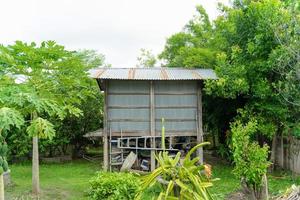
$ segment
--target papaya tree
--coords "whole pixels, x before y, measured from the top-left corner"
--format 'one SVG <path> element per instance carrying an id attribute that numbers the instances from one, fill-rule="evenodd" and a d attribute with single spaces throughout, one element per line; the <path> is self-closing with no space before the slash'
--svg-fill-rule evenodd
<path id="1" fill-rule="evenodd" d="M 21 113 L 14 109 L 6 107 L 1 107 L 0 110 L 0 200 L 4 200 L 4 186 L 3 173 L 7 171 L 8 169 L 8 164 L 6 158 L 7 149 L 8 149 L 7 145 L 5 141 L 5 135 L 6 131 L 7 131 L 14 127 L 19 128 L 24 124 L 24 120 L 22 115 L 21 114 Z"/>
<path id="2" fill-rule="evenodd" d="M 1 46 L 0 51 L 0 62 L 1 72 L 13 78 L 15 82 L 10 82 L 7 87 L 0 89 L 3 102 L 12 106 L 20 111 L 25 117 L 27 121 L 27 132 L 32 138 L 33 147 L 32 156 L 32 160 L 33 194 L 38 195 L 40 191 L 39 183 L 38 142 L 38 138 L 45 138 L 50 139 L 54 137 L 55 132 L 53 123 L 51 123 L 51 118 L 62 120 L 69 115 L 80 116 L 82 113 L 78 107 L 82 101 L 88 97 L 93 96 L 94 92 L 89 89 L 91 81 L 88 77 L 88 71 L 92 65 L 84 60 L 84 57 L 76 52 L 66 50 L 61 46 L 52 41 L 43 42 L 39 45 L 32 43 L 29 44 L 18 41 L 15 44 L 6 46 Z"/>

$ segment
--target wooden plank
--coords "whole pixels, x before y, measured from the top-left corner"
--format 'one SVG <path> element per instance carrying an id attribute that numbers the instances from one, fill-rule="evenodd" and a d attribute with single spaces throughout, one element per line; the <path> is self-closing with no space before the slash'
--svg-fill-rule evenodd
<path id="1" fill-rule="evenodd" d="M 124 119 L 108 119 L 108 122 L 151 122 L 149 120 L 141 119 L 126 119 L 122 118 Z"/>
<path id="2" fill-rule="evenodd" d="M 150 107 L 146 105 L 144 106 L 128 106 L 117 105 L 113 106 L 108 106 L 108 109 L 149 109 Z"/>
<path id="3" fill-rule="evenodd" d="M 186 131 L 166 131 L 166 136 L 197 136 L 197 134 L 196 132 Z M 124 132 L 123 130 L 122 134 L 124 137 L 128 137 L 133 136 L 131 137 L 145 136 L 149 136 L 149 132 L 134 131 L 130 131 Z M 120 132 L 112 132 L 112 136 L 115 137 L 119 137 L 121 136 Z M 158 131 L 156 131 L 155 136 L 159 136 L 162 134 Z"/>
<path id="4" fill-rule="evenodd" d="M 108 123 L 107 119 L 108 113 L 107 104 L 108 104 L 107 100 L 108 82 L 109 81 L 105 81 L 104 101 L 104 105 L 103 122 L 103 126 L 104 124 L 103 131 L 103 170 L 106 171 L 108 170 L 108 137 Z"/>
<path id="5" fill-rule="evenodd" d="M 108 95 L 149 95 L 149 93 L 141 92 L 133 92 L 135 93 L 131 92 L 109 92 Z"/>
<path id="6" fill-rule="evenodd" d="M 197 108 L 198 106 L 197 113 L 197 117 L 198 121 L 197 126 L 197 142 L 198 144 L 203 142 L 203 129 L 202 112 L 202 82 L 199 82 L 197 89 Z M 200 157 L 200 163 L 203 164 L 203 149 L 202 147 L 197 150 L 197 156 Z"/>
<path id="7" fill-rule="evenodd" d="M 154 94 L 154 82 L 152 81 L 150 81 L 150 130 L 151 136 L 155 136 L 155 104 L 154 99 L 155 101 Z M 151 171 L 154 171 L 156 166 L 155 165 L 155 150 L 151 150 Z M 152 140 L 151 143 L 151 147 L 154 148 L 155 146 L 155 140 Z"/>
<path id="8" fill-rule="evenodd" d="M 108 106 L 108 109 L 149 109 L 150 107 L 146 105 L 140 106 L 125 106 L 119 105 L 115 105 L 113 106 Z M 179 105 L 177 106 L 155 106 L 156 109 L 182 109 L 193 108 L 197 109 L 198 108 L 197 106 L 183 105 Z"/>
<path id="9" fill-rule="evenodd" d="M 195 95 L 196 97 L 197 93 L 191 92 L 190 92 L 156 92 L 155 95 Z"/>
<path id="10" fill-rule="evenodd" d="M 132 168 L 133 165 L 137 159 L 137 155 L 131 151 L 124 161 L 122 166 L 120 170 L 121 171 L 127 171 Z"/>
<path id="11" fill-rule="evenodd" d="M 159 109 L 180 109 L 193 108 L 197 109 L 198 107 L 197 106 L 183 105 L 180 105 L 176 106 L 157 106 L 154 108 Z"/>
<path id="12" fill-rule="evenodd" d="M 108 122 L 150 122 L 149 120 L 143 119 L 128 119 L 122 118 L 124 119 L 119 118 L 117 119 L 108 119 Z M 192 121 L 196 121 L 196 119 L 165 119 L 166 122 L 183 122 Z M 157 118 L 154 120 L 159 122 L 162 120 L 158 118 Z"/>

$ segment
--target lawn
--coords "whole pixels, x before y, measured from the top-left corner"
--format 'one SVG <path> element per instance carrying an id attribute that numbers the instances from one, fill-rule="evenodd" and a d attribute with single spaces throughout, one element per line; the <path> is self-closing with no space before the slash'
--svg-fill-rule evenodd
<path id="1" fill-rule="evenodd" d="M 219 200 L 223 199 L 229 194 L 240 189 L 240 183 L 238 179 L 233 176 L 232 171 L 232 166 L 226 165 L 214 165 L 213 168 L 213 178 L 220 178 L 220 180 L 214 182 L 214 186 L 211 189 L 212 194 L 214 195 L 215 199 Z M 285 171 L 277 171 L 271 174 L 268 174 L 268 179 L 269 189 L 270 195 L 274 196 L 280 194 L 280 192 L 284 192 L 289 187 L 293 184 L 295 184 L 300 185 L 300 177 L 299 177 L 294 180 L 293 179 L 290 173 Z"/>
<path id="2" fill-rule="evenodd" d="M 74 161 L 69 163 L 59 164 L 41 164 L 40 169 L 40 174 L 42 194 L 40 199 L 45 200 L 52 200 L 56 199 L 73 200 L 87 199 L 85 192 L 88 188 L 88 181 L 95 173 L 95 172 L 101 168 L 99 164 L 95 164 L 85 161 Z M 31 181 L 31 167 L 30 163 L 24 163 L 26 164 L 10 165 L 11 173 L 14 186 L 6 188 L 6 199 L 10 200 L 11 199 L 30 199 Z M 214 178 L 220 178 L 220 180 L 216 181 L 211 189 L 211 191 L 216 199 L 218 200 L 224 199 L 228 194 L 238 190 L 239 188 L 239 180 L 232 175 L 232 166 L 217 164 L 213 166 L 213 174 Z M 294 183 L 300 185 L 300 178 L 293 180 L 288 172 L 276 172 L 276 173 L 268 175 L 269 179 L 269 183 L 270 193 L 274 195 L 278 194 L 281 191 L 285 191 L 287 187 Z"/>
<path id="3" fill-rule="evenodd" d="M 86 199 L 84 194 L 88 187 L 88 182 L 90 178 L 94 175 L 96 171 L 100 169 L 100 164 L 95 164 L 85 161 L 74 161 L 69 163 L 59 164 L 40 164 L 40 175 L 41 189 L 42 193 L 40 199 L 45 200 L 63 199 L 66 200 L 75 200 Z M 12 179 L 14 186 L 6 188 L 6 199 L 17 199 L 15 200 L 24 199 L 30 199 L 31 183 L 31 163 L 23 163 L 25 164 L 12 165 L 10 166 Z"/>

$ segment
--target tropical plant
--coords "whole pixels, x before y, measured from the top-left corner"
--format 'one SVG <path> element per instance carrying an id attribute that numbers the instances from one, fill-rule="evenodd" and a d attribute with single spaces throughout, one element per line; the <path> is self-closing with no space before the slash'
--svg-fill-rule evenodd
<path id="1" fill-rule="evenodd" d="M 212 184 L 210 180 L 207 176 L 202 173 L 205 171 L 205 165 L 197 165 L 200 159 L 199 157 L 191 158 L 192 155 L 197 149 L 209 144 L 209 142 L 205 142 L 195 146 L 190 150 L 182 161 L 180 161 L 181 154 L 179 151 L 174 158 L 168 155 L 168 152 L 160 152 L 156 158 L 158 162 L 159 167 L 149 174 L 142 178 L 142 185 L 140 190 L 136 197 L 137 199 L 141 199 L 144 191 L 149 188 L 157 184 L 161 186 L 162 190 L 159 195 L 157 199 L 193 199 L 198 200 L 202 199 L 207 200 L 213 199 L 208 189 Z"/>
<path id="2" fill-rule="evenodd" d="M 6 159 L 8 147 L 5 141 L 6 133 L 6 131 L 10 130 L 13 127 L 19 128 L 24 124 L 24 120 L 22 115 L 17 111 L 11 108 L 6 107 L 2 107 L 1 109 L 0 107 L 0 200 L 4 200 L 4 189 L 3 172 L 6 172 L 8 169 L 8 164 Z"/>
<path id="3" fill-rule="evenodd" d="M 203 97 L 205 116 L 204 121 L 210 129 L 218 130 L 220 142 L 225 144 L 225 135 L 230 128 L 230 124 L 237 115 L 237 110 L 241 108 L 247 111 L 248 120 L 254 116 L 259 116 L 258 124 L 268 124 L 264 128 L 265 141 L 272 143 L 271 159 L 275 164 L 276 137 L 283 134 L 284 124 L 289 122 L 296 123 L 300 116 L 299 75 L 299 27 L 300 22 L 299 5 L 298 1 L 260 0 L 255 1 L 247 0 L 233 0 L 231 6 L 219 5 L 220 16 L 211 21 L 203 8 L 197 6 L 197 12 L 194 18 L 186 25 L 182 31 L 173 35 L 167 39 L 164 49 L 160 56 L 165 62 L 168 67 L 182 66 L 187 67 L 213 68 L 218 76 L 218 80 L 206 80 L 204 86 L 205 93 Z"/>
<path id="4" fill-rule="evenodd" d="M 88 195 L 89 199 L 96 200 L 117 200 L 121 199 L 128 200 L 133 200 L 140 186 L 140 182 L 139 178 L 135 175 L 130 173 L 108 172 L 98 172 L 97 175 L 90 180 L 90 188 L 88 192 Z"/>
<path id="5" fill-rule="evenodd" d="M 73 116 L 78 117 L 82 115 L 82 111 L 79 108 L 81 103 L 89 97 L 93 97 L 95 92 L 90 89 L 92 80 L 88 76 L 88 70 L 94 66 L 94 59 L 87 55 L 94 55 L 93 52 L 81 53 L 66 50 L 63 46 L 59 45 L 52 41 L 43 42 L 39 45 L 32 43 L 29 44 L 18 41 L 13 45 L 0 46 L 0 79 L 4 86 L 0 88 L 0 103 L 4 105 L 8 105 L 20 111 L 26 119 L 27 132 L 32 139 L 33 143 L 33 165 L 33 169 L 32 173 L 33 177 L 33 194 L 39 194 L 38 145 L 38 138 L 52 139 L 55 133 L 53 121 L 58 120 L 62 121 L 69 116 Z M 96 64 L 100 58 L 96 57 Z"/>

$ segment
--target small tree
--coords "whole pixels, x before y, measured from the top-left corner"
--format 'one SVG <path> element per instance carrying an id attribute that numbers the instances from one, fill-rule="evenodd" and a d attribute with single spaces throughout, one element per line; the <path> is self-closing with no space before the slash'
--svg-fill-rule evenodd
<path id="1" fill-rule="evenodd" d="M 91 81 L 86 72 L 95 65 L 87 60 L 89 56 L 84 53 L 73 52 L 65 50 L 63 46 L 58 45 L 52 41 L 43 42 L 39 45 L 32 43 L 29 44 L 18 41 L 13 45 L 5 47 L 0 45 L 0 75 L 5 74 L 1 79 L 6 79 L 4 87 L 0 87 L 0 103 L 19 109 L 29 122 L 27 131 L 33 139 L 33 171 L 33 194 L 39 195 L 38 142 L 38 138 L 52 138 L 55 132 L 52 124 L 49 119 L 53 117 L 63 120 L 66 116 L 71 115 L 78 116 L 83 113 L 78 107 L 83 100 L 94 95 L 94 92 L 89 89 Z M 24 79 L 17 84 L 15 80 L 20 76 Z"/>
<path id="2" fill-rule="evenodd" d="M 0 108 L 0 200 L 4 200 L 4 189 L 3 172 L 6 172 L 8 169 L 8 164 L 6 158 L 7 149 L 7 145 L 5 141 L 5 132 L 14 127 L 20 128 L 20 127 L 24 122 L 22 115 L 17 111 L 13 109 L 7 107 L 4 107 Z"/>
<path id="3" fill-rule="evenodd" d="M 142 49 L 140 50 L 140 54 L 137 58 L 138 64 L 137 62 L 137 67 L 154 67 L 154 65 L 155 65 L 157 61 L 155 55 L 153 55 L 153 54 L 150 50 Z"/>
<path id="4" fill-rule="evenodd" d="M 258 125 L 256 119 L 252 119 L 245 124 L 238 120 L 231 124 L 232 138 L 232 143 L 231 148 L 233 152 L 233 157 L 235 166 L 233 171 L 236 176 L 241 179 L 242 185 L 246 193 L 251 193 L 249 198 L 254 199 L 265 199 L 267 192 L 263 191 L 265 182 L 263 180 L 267 171 L 267 169 L 270 164 L 268 160 L 268 155 L 269 147 L 265 143 L 262 148 L 258 143 L 252 140 L 253 135 L 258 131 Z"/>

